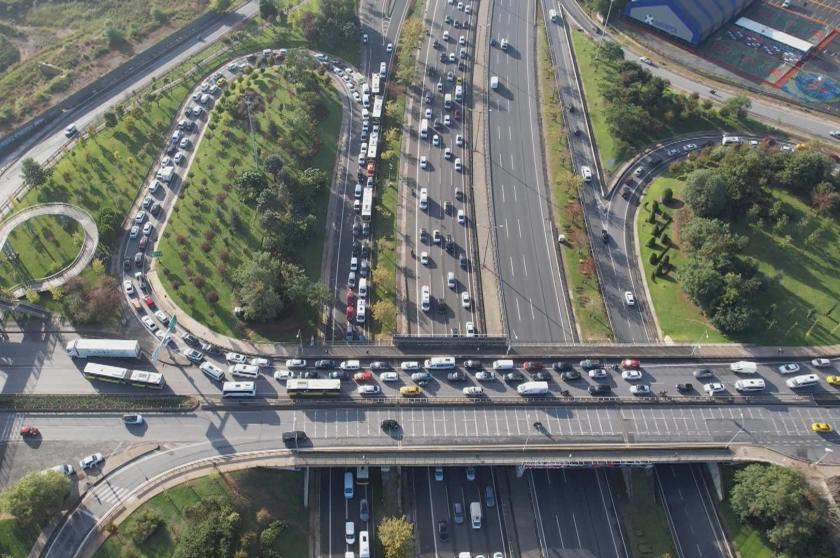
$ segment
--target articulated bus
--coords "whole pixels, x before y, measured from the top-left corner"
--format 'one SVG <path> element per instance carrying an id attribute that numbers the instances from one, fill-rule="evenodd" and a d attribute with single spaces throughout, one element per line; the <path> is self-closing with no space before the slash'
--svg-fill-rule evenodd
<path id="1" fill-rule="evenodd" d="M 286 383 L 287 394 L 291 397 L 307 397 L 330 396 L 336 396 L 341 394 L 341 381 L 338 379 L 288 379 Z"/>
<path id="2" fill-rule="evenodd" d="M 93 363 L 88 363 L 83 370 L 83 374 L 86 379 L 103 381 L 130 385 L 136 387 L 141 387 L 157 389 L 162 389 L 165 384 L 165 380 L 162 374 L 153 372 L 149 372 L 105 365 Z"/>

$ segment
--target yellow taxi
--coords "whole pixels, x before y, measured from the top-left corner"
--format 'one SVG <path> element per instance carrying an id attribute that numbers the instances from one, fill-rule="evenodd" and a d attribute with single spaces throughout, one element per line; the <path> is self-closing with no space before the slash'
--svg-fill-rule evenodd
<path id="1" fill-rule="evenodd" d="M 840 385 L 840 376 L 834 375 L 828 375 L 826 379 L 827 383 L 831 385 Z"/>
<path id="2" fill-rule="evenodd" d="M 813 432 L 822 433 L 827 433 L 833 431 L 832 426 L 827 423 L 820 422 L 816 422 L 811 424 L 811 428 Z"/>
<path id="3" fill-rule="evenodd" d="M 216 84 L 220 87 L 224 87 L 227 83 L 227 81 L 225 77 L 220 77 L 216 82 Z"/>
<path id="4" fill-rule="evenodd" d="M 422 390 L 417 386 L 405 386 L 400 388 L 400 394 L 405 397 L 417 396 L 421 394 Z"/>

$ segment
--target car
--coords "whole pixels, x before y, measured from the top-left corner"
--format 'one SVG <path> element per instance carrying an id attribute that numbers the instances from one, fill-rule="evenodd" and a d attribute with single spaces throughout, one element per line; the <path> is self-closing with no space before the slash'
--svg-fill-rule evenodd
<path id="1" fill-rule="evenodd" d="M 513 371 L 506 373 L 503 377 L 505 382 L 519 382 L 524 381 L 525 378 L 523 374 L 517 371 Z"/>
<path id="2" fill-rule="evenodd" d="M 611 394 L 611 389 L 609 385 L 605 384 L 596 384 L 588 386 L 588 393 L 593 396 L 605 396 Z"/>
<path id="3" fill-rule="evenodd" d="M 481 397 L 484 393 L 484 389 L 480 386 L 469 386 L 462 389 L 462 392 L 465 397 Z"/>
<path id="4" fill-rule="evenodd" d="M 818 368 L 828 367 L 831 366 L 831 362 L 829 359 L 825 358 L 816 358 L 811 361 L 811 365 Z"/>
<path id="5" fill-rule="evenodd" d="M 643 376 L 641 370 L 628 369 L 623 371 L 621 375 L 624 380 L 629 381 L 633 381 L 640 380 Z"/>
<path id="6" fill-rule="evenodd" d="M 826 382 L 831 385 L 840 385 L 840 376 L 834 375 L 830 375 L 826 377 Z"/>
<path id="7" fill-rule="evenodd" d="M 479 381 L 491 381 L 495 380 L 495 374 L 491 371 L 486 371 L 482 370 L 482 371 L 477 372 L 475 377 Z"/>
<path id="8" fill-rule="evenodd" d="M 449 114 L 445 114 L 444 117 L 443 122 L 444 126 L 450 126 L 451 124 L 451 117 Z"/>
<path id="9" fill-rule="evenodd" d="M 159 202 L 155 202 L 150 209 L 150 211 L 153 215 L 157 215 L 160 211 L 162 206 Z"/>
<path id="10" fill-rule="evenodd" d="M 104 456 L 100 453 L 94 453 L 83 458 L 79 463 L 82 470 L 86 470 L 91 469 L 95 467 L 104 461 Z"/>
<path id="11" fill-rule="evenodd" d="M 432 142 L 434 146 L 438 147 L 441 143 L 440 137 L 438 134 L 434 134 L 432 138 Z M 429 109 L 426 110 L 430 113 Z"/>
<path id="12" fill-rule="evenodd" d="M 645 56 L 642 56 L 639 58 L 640 62 L 641 62 L 648 65 L 653 65 L 653 61 L 649 58 Z"/>
<path id="13" fill-rule="evenodd" d="M 328 378 L 333 379 L 346 380 L 348 375 L 346 371 L 342 370 L 333 370 L 328 373 Z"/>
<path id="14" fill-rule="evenodd" d="M 451 381 L 462 381 L 466 380 L 466 375 L 460 371 L 456 370 L 448 373 L 446 378 Z"/>
<path id="15" fill-rule="evenodd" d="M 579 371 L 575 370 L 564 371 L 561 375 L 562 379 L 566 381 L 572 381 L 580 379 L 581 376 Z"/>
<path id="16" fill-rule="evenodd" d="M 448 60 L 451 64 L 452 63 L 456 62 L 456 57 L 455 53 L 450 52 L 448 55 Z"/>
<path id="17" fill-rule="evenodd" d="M 693 372 L 693 376 L 697 379 L 705 379 L 713 377 L 715 375 L 711 369 L 700 369 Z"/>
<path id="18" fill-rule="evenodd" d="M 626 369 L 637 369 L 641 367 L 639 359 L 623 359 L 620 364 L 621 368 Z"/>
<path id="19" fill-rule="evenodd" d="M 602 368 L 602 364 L 601 360 L 597 359 L 583 359 L 579 364 L 582 369 L 587 370 L 598 368 Z"/>
<path id="20" fill-rule="evenodd" d="M 362 42 L 366 44 L 367 42 L 368 44 L 368 35 L 367 33 L 363 33 L 362 36 Z"/>
<path id="21" fill-rule="evenodd" d="M 461 113 L 460 110 L 457 109 L 453 111 L 453 115 L 452 116 L 454 120 L 459 121 L 460 121 L 461 117 Z"/>
<path id="22" fill-rule="evenodd" d="M 64 134 L 67 138 L 71 138 L 72 137 L 78 133 L 78 130 L 75 124 L 68 126 L 65 130 Z"/>
<path id="23" fill-rule="evenodd" d="M 25 425 L 20 428 L 20 435 L 25 438 L 35 438 L 40 436 L 40 432 L 38 428 L 33 426 Z"/>
<path id="24" fill-rule="evenodd" d="M 778 366 L 778 371 L 782 374 L 790 374 L 795 373 L 800 371 L 800 366 L 795 363 L 789 363 Z"/>
<path id="25" fill-rule="evenodd" d="M 588 372 L 589 377 L 593 379 L 602 379 L 608 377 L 608 373 L 606 369 L 600 368 L 590 369 Z"/>
<path id="26" fill-rule="evenodd" d="M 646 384 L 637 384 L 639 385 L 634 385 L 630 387 L 630 393 L 634 395 L 647 395 L 651 394 L 651 389 L 650 385 Z"/>
<path id="27" fill-rule="evenodd" d="M 717 382 L 713 382 L 704 384 L 703 388 L 704 392 L 711 396 L 716 394 L 725 392 L 726 389 L 723 383 Z"/>
<path id="28" fill-rule="evenodd" d="M 467 467 L 465 472 L 466 474 L 466 479 L 469 481 L 474 481 L 476 477 L 476 471 L 474 467 L 470 466 L 468 467 Z"/>
<path id="29" fill-rule="evenodd" d="M 139 236 L 140 229 L 138 225 L 133 225 L 130 230 L 129 233 L 129 238 L 132 239 L 137 238 L 138 234 Z"/>
<path id="30" fill-rule="evenodd" d="M 71 464 L 61 464 L 49 468 L 47 471 L 54 471 L 69 477 L 75 474 L 75 470 Z"/>
<path id="31" fill-rule="evenodd" d="M 135 290 L 131 281 L 132 280 L 124 280 L 123 285 L 125 293 L 129 296 L 133 296 L 135 294 Z"/>
<path id="32" fill-rule="evenodd" d="M 464 368 L 468 370 L 478 370 L 482 368 L 481 361 L 472 359 L 468 360 L 465 360 L 463 364 Z"/>
<path id="33" fill-rule="evenodd" d="M 463 308 L 468 309 L 471 307 L 471 297 L 469 292 L 464 290 L 461 294 L 461 298 L 462 306 Z"/>
<path id="34" fill-rule="evenodd" d="M 462 524 L 464 521 L 464 513 L 462 504 L 459 502 L 453 502 L 453 520 L 455 524 Z"/>
<path id="35" fill-rule="evenodd" d="M 427 169 L 428 164 L 427 159 L 428 158 L 424 155 L 420 157 L 420 165 L 421 169 Z"/>
<path id="36" fill-rule="evenodd" d="M 833 429 L 831 425 L 827 423 L 821 422 L 815 422 L 811 424 L 811 431 L 819 433 L 829 433 L 833 431 Z"/>
<path id="37" fill-rule="evenodd" d="M 634 294 L 630 291 L 625 291 L 624 296 L 624 300 L 626 305 L 629 306 L 634 306 L 636 302 Z"/>
<path id="38" fill-rule="evenodd" d="M 191 146 L 191 142 L 189 138 L 185 137 L 184 139 L 183 137 L 179 143 L 179 147 L 183 149 L 187 149 Z"/>
<path id="39" fill-rule="evenodd" d="M 262 357 L 253 357 L 249 359 L 248 364 L 260 368 L 268 368 L 271 363 L 269 359 Z"/>
<path id="40" fill-rule="evenodd" d="M 427 251 L 422 251 L 421 254 L 420 258 L 421 264 L 425 265 L 429 265 L 430 259 L 429 261 L 429 256 Z"/>
<path id="41" fill-rule="evenodd" d="M 368 371 L 360 371 L 353 374 L 353 380 L 357 382 L 368 381 L 372 381 L 373 377 L 372 373 Z"/>
<path id="42" fill-rule="evenodd" d="M 229 352 L 225 354 L 225 360 L 230 364 L 247 364 L 247 357 L 242 354 L 234 352 Z"/>
<path id="43" fill-rule="evenodd" d="M 692 384 L 690 383 L 678 383 L 677 385 L 676 383 L 676 388 L 679 393 L 689 393 L 693 392 L 694 389 Z"/>
<path id="44" fill-rule="evenodd" d="M 358 387 L 358 393 L 361 395 L 375 395 L 381 393 L 380 387 L 376 385 L 362 385 Z"/>
<path id="45" fill-rule="evenodd" d="M 169 325 L 170 318 L 166 313 L 160 310 L 156 310 L 154 314 L 161 323 L 165 326 Z"/>
<path id="46" fill-rule="evenodd" d="M 387 362 L 383 361 L 374 361 L 369 364 L 369 368 L 372 370 L 384 370 L 390 368 L 389 364 Z"/>
<path id="47" fill-rule="evenodd" d="M 526 361 L 523 365 L 524 369 L 529 372 L 543 370 L 545 365 L 539 361 Z"/>
<path id="48" fill-rule="evenodd" d="M 476 330 L 474 322 L 468 320 L 465 324 L 465 336 L 468 337 L 475 337 L 476 335 Z"/>
<path id="49" fill-rule="evenodd" d="M 135 267 L 141 268 L 143 266 L 144 260 L 143 252 L 136 252 L 134 258 L 134 263 Z"/>
<path id="50" fill-rule="evenodd" d="M 314 366 L 317 369 L 330 369 L 335 367 L 335 361 L 330 359 L 323 359 L 315 361 Z"/>
<path id="51" fill-rule="evenodd" d="M 148 245 L 149 240 L 149 236 L 142 236 L 138 242 L 138 247 L 141 251 L 145 250 Z"/>
<path id="52" fill-rule="evenodd" d="M 200 363 L 204 359 L 204 355 L 199 351 L 195 349 L 191 348 L 184 351 L 184 356 L 189 360 L 194 363 Z"/>
<path id="53" fill-rule="evenodd" d="M 219 347 L 213 344 L 209 343 L 202 343 L 200 349 L 206 354 L 220 357 L 224 355 L 224 351 Z"/>
<path id="54" fill-rule="evenodd" d="M 448 541 L 449 537 L 448 526 L 448 522 L 445 520 L 439 520 L 437 526 L 438 536 L 440 541 L 444 542 Z"/>
<path id="55" fill-rule="evenodd" d="M 297 377 L 297 373 L 293 371 L 289 370 L 276 370 L 273 375 L 274 379 L 280 382 L 283 382 Z"/>
<path id="56" fill-rule="evenodd" d="M 319 374 L 317 371 L 311 370 L 313 371 L 304 371 L 300 372 L 300 377 L 306 379 L 315 379 L 319 378 Z"/>
<path id="57" fill-rule="evenodd" d="M 418 371 L 422 369 L 420 362 L 416 361 L 403 361 L 400 365 L 400 369 L 404 371 Z"/>
<path id="58" fill-rule="evenodd" d="M 143 227 L 142 231 L 144 236 L 150 236 L 153 231 L 153 224 L 150 222 L 146 222 Z"/>
<path id="59" fill-rule="evenodd" d="M 305 432 L 298 430 L 288 431 L 282 433 L 282 440 L 285 446 L 298 446 L 301 442 L 306 442 L 308 438 Z"/>
<path id="60" fill-rule="evenodd" d="M 145 304 L 149 306 L 150 308 L 154 308 L 156 306 L 154 301 L 151 295 L 147 294 L 143 296 L 143 300 Z"/>
<path id="61" fill-rule="evenodd" d="M 138 425 L 143 423 L 144 419 L 142 415 L 136 414 L 128 414 L 122 416 L 122 420 L 124 424 L 129 425 Z"/>
<path id="62" fill-rule="evenodd" d="M 416 385 L 411 386 L 404 386 L 400 388 L 400 395 L 404 397 L 412 397 L 421 395 L 422 391 L 420 387 Z"/>
<path id="63" fill-rule="evenodd" d="M 399 378 L 397 372 L 382 372 L 379 377 L 382 382 L 395 382 L 399 381 Z"/>
<path id="64" fill-rule="evenodd" d="M 368 500 L 364 498 L 360 500 L 360 508 L 359 517 L 361 521 L 365 523 L 369 521 L 370 517 Z"/>
<path id="65" fill-rule="evenodd" d="M 157 330 L 158 328 L 157 324 L 154 321 L 150 316 L 142 316 L 141 319 L 142 323 L 151 331 L 153 332 Z"/>
<path id="66" fill-rule="evenodd" d="M 287 359 L 285 362 L 285 366 L 290 369 L 303 368 L 307 366 L 307 361 L 303 359 Z"/>
<path id="67" fill-rule="evenodd" d="M 840 130 L 833 130 L 829 132 L 829 134 L 830 136 L 836 139 L 840 139 Z"/>
<path id="68" fill-rule="evenodd" d="M 129 271 L 131 268 L 131 260 L 128 258 L 127 258 L 123 260 L 123 271 Z"/>

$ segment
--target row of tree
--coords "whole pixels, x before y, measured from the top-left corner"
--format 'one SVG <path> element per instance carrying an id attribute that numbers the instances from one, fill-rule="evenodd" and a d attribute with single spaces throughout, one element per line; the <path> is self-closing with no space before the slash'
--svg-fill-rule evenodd
<path id="1" fill-rule="evenodd" d="M 317 12 L 305 12 L 300 19 L 300 27 L 306 39 L 315 46 L 322 48 L 329 46 L 334 46 L 336 42 L 352 40 L 360 40 L 361 23 L 356 13 L 356 0 L 320 0 Z"/>

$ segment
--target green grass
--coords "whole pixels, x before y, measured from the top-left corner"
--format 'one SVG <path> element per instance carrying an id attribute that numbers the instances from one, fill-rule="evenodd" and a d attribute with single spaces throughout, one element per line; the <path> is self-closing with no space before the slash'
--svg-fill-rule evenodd
<path id="1" fill-rule="evenodd" d="M 566 276 L 571 283 L 573 311 L 584 342 L 608 341 L 611 337 L 611 331 L 594 266 L 579 197 L 580 179 L 572 172 L 562 108 L 556 97 L 555 77 L 548 52 L 545 30 L 540 25 L 538 38 L 540 67 L 540 110 L 546 138 L 548 180 L 553 196 L 553 216 L 557 230 L 565 232 L 568 240 L 562 249 Z"/>
<path id="2" fill-rule="evenodd" d="M 772 558 L 774 554 L 760 532 L 745 524 L 741 523 L 729 504 L 728 491 L 734 482 L 734 475 L 739 467 L 723 465 L 721 469 L 723 483 L 727 493 L 725 499 L 717 504 L 720 512 L 725 530 L 730 540 L 734 546 L 740 558 Z"/>
<path id="3" fill-rule="evenodd" d="M 840 252 L 818 248 L 836 246 L 840 241 L 840 225 L 835 221 L 818 215 L 805 203 L 785 192 L 776 190 L 771 194 L 783 203 L 785 212 L 790 216 L 790 222 L 780 234 L 765 227 L 751 227 L 741 224 L 734 232 L 747 236 L 749 242 L 743 254 L 755 259 L 761 272 L 768 280 L 768 289 L 757 298 L 756 305 L 759 317 L 754 327 L 740 335 L 726 336 L 716 331 L 680 288 L 674 272 L 653 282 L 649 279 L 653 268 L 649 263 L 650 249 L 646 245 L 654 227 L 645 221 L 648 215 L 647 206 L 653 199 L 661 199 L 662 191 L 667 187 L 672 188 L 676 201 L 668 211 L 675 218 L 666 231 L 676 246 L 669 250 L 670 261 L 678 270 L 685 259 L 680 250 L 679 227 L 689 219 L 689 210 L 679 201 L 684 183 L 672 177 L 659 177 L 651 184 L 643 200 L 643 205 L 637 215 L 642 258 L 654 306 L 663 332 L 677 341 L 692 342 L 712 342 L 727 341 L 753 343 L 764 345 L 822 345 L 840 343 L 840 305 L 836 296 L 840 289 L 840 278 L 836 271 L 840 266 Z"/>
<path id="4" fill-rule="evenodd" d="M 145 542 L 137 547 L 121 537 L 119 529 L 96 553 L 96 558 L 120 558 L 124 547 L 132 547 L 146 558 L 163 558 L 172 556 L 179 536 L 187 526 L 187 520 L 184 514 L 186 508 L 202 499 L 213 496 L 220 497 L 231 503 L 241 515 L 240 534 L 250 531 L 259 532 L 256 514 L 261 509 L 267 509 L 272 518 L 286 522 L 289 526 L 280 539 L 284 556 L 294 557 L 307 556 L 309 544 L 308 513 L 303 507 L 303 473 L 260 469 L 252 469 L 225 475 L 212 475 L 174 487 L 146 502 L 140 509 L 149 508 L 157 510 L 163 518 L 162 526 Z M 255 556 L 256 547 L 247 549 L 250 556 Z M 134 514 L 125 521 L 132 522 Z"/>
<path id="5" fill-rule="evenodd" d="M 159 261 L 163 272 L 160 277 L 170 296 L 189 315 L 217 332 L 238 337 L 249 336 L 258 339 L 292 339 L 306 317 L 288 313 L 281 321 L 257 326 L 250 331 L 232 314 L 236 301 L 231 275 L 250 256 L 261 250 L 262 228 L 254 206 L 242 202 L 231 186 L 233 179 L 241 171 L 254 165 L 252 143 L 246 121 L 233 120 L 228 112 L 221 116 L 215 111 L 209 124 L 216 127 L 206 131 L 189 172 L 188 186 L 179 199 L 158 246 L 163 254 Z M 256 72 L 231 85 L 233 95 L 247 87 L 258 92 L 264 102 L 264 110 L 252 110 L 256 143 L 263 158 L 272 153 L 280 155 L 288 165 L 297 164 L 306 167 L 310 163 L 293 161 L 293 154 L 282 147 L 285 141 L 292 145 L 301 140 L 292 125 L 294 115 L 304 110 L 293 89 L 281 78 L 278 68 L 271 68 L 262 73 Z M 329 93 L 321 99 L 327 109 L 326 117 L 318 126 L 321 148 L 310 164 L 332 175 L 341 120 L 341 104 L 329 81 L 323 89 Z M 311 279 L 319 280 L 325 230 L 325 219 L 329 193 L 328 187 L 316 205 L 320 210 L 310 238 L 299 250 L 299 261 Z M 230 210 L 240 213 L 242 228 L 237 233 L 229 227 Z M 268 131 L 271 119 L 278 124 L 280 140 L 273 140 Z M 211 302 L 207 297 L 212 291 L 218 295 L 218 302 Z M 205 283 L 196 283 L 194 277 L 200 277 Z"/>
<path id="6" fill-rule="evenodd" d="M 596 62 L 597 43 L 587 38 L 582 32 L 574 30 L 572 34 L 574 49 L 583 84 L 588 111 L 603 169 L 609 175 L 618 170 L 629 157 L 620 153 L 618 142 L 611 134 L 606 119 L 606 108 L 608 104 L 601 92 L 601 84 L 614 81 L 616 77 L 616 69 L 613 62 L 604 60 L 603 54 Z M 749 119 L 723 118 L 713 110 L 701 111 L 694 115 L 681 117 L 670 122 L 660 121 L 660 129 L 651 128 L 640 132 L 636 145 L 645 146 L 652 144 L 659 140 L 686 133 L 714 130 L 730 130 L 747 131 L 759 134 L 768 132 L 768 127 Z"/>
<path id="7" fill-rule="evenodd" d="M 37 539 L 41 532 L 41 528 L 37 527 L 26 527 L 19 525 L 14 519 L 2 519 L 0 522 L 0 553 L 16 558 L 28 556 L 29 552 Z"/>
<path id="8" fill-rule="evenodd" d="M 32 279 L 41 279 L 53 274 L 72 263 L 82 247 L 84 236 L 81 226 L 74 220 L 61 218 L 57 216 L 48 215 L 33 218 L 17 227 L 10 236 L 8 243 L 21 257 L 14 264 L 5 262 L 5 257 L 1 256 L 4 262 L 0 269 L 0 286 L 7 287 Z"/>
<path id="9" fill-rule="evenodd" d="M 614 491 L 618 496 L 622 517 L 631 545 L 634 550 L 633 555 L 639 558 L 658 558 L 665 555 L 676 556 L 672 538 L 667 522 L 665 511 L 657 497 L 655 480 L 653 470 L 631 469 L 629 476 L 632 496 L 628 497 L 626 489 Z"/>

